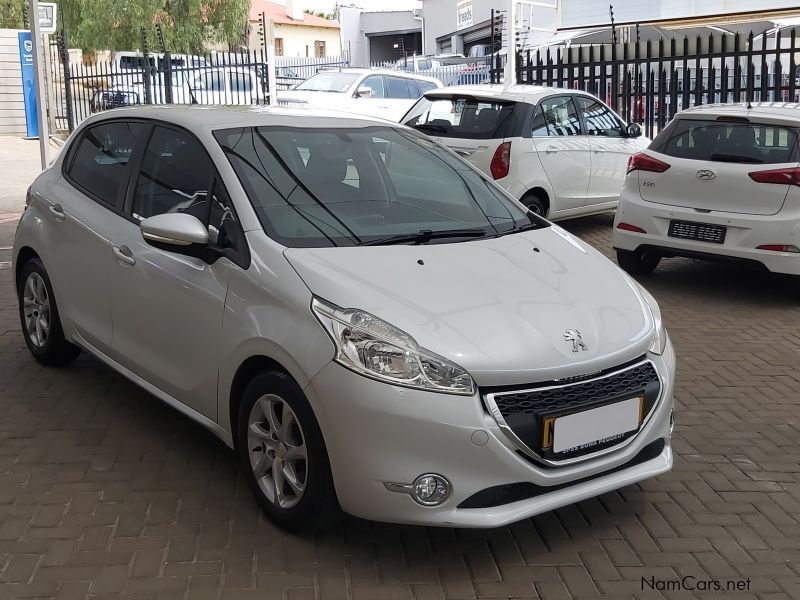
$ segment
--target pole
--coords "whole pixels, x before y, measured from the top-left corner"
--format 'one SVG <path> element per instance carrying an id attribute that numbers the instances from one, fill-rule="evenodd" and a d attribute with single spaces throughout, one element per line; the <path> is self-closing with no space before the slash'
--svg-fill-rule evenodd
<path id="1" fill-rule="evenodd" d="M 41 165 L 43 170 L 47 167 L 50 161 L 49 134 L 48 121 L 46 113 L 46 104 L 44 99 L 45 91 L 45 86 L 42 68 L 42 62 L 40 54 L 40 45 L 41 39 L 39 19 L 38 0 L 29 0 L 29 9 L 31 33 L 33 44 L 32 52 L 35 75 L 35 88 L 37 100 L 37 117 L 39 129 L 39 138 Z"/>
<path id="2" fill-rule="evenodd" d="M 504 87 L 507 88 L 516 83 L 516 46 L 515 42 L 516 32 L 516 23 L 515 14 L 516 0 L 508 0 L 507 17 L 508 18 L 507 53 Z"/>

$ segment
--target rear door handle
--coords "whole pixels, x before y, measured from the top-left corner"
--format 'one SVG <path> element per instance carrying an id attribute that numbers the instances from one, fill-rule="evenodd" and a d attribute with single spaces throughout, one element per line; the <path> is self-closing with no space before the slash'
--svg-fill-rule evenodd
<path id="1" fill-rule="evenodd" d="M 65 217 L 65 214 L 61 205 L 56 203 L 49 206 L 48 208 L 50 212 L 54 217 L 58 221 L 64 221 Z"/>
<path id="2" fill-rule="evenodd" d="M 131 251 L 128 247 L 123 245 L 123 246 L 113 246 L 113 252 L 117 260 L 121 263 L 129 265 L 135 265 L 136 261 Z"/>
<path id="3" fill-rule="evenodd" d="M 594 147 L 594 149 L 593 149 L 595 153 L 602 153 L 607 151 L 608 150 L 604 147 Z"/>
<path id="4" fill-rule="evenodd" d="M 548 145 L 545 150 L 546 154 L 554 154 L 559 152 L 560 148 L 556 146 L 550 145 Z"/>

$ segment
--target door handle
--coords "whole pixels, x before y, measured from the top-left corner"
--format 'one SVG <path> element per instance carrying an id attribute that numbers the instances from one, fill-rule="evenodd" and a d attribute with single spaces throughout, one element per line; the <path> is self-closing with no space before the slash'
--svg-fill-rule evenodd
<path id="1" fill-rule="evenodd" d="M 65 217 L 65 214 L 61 205 L 56 203 L 49 206 L 48 208 L 50 212 L 54 217 L 58 221 L 64 221 Z"/>
<path id="2" fill-rule="evenodd" d="M 559 152 L 560 148 L 556 146 L 550 145 L 548 145 L 545 150 L 546 154 L 554 154 Z"/>
<path id="3" fill-rule="evenodd" d="M 113 246 L 113 252 L 118 261 L 125 264 L 130 265 L 135 265 L 136 261 L 131 251 L 128 247 L 123 245 L 123 246 Z"/>
<path id="4" fill-rule="evenodd" d="M 594 147 L 593 151 L 595 152 L 593 153 L 602 153 L 607 151 L 608 150 L 604 147 Z"/>

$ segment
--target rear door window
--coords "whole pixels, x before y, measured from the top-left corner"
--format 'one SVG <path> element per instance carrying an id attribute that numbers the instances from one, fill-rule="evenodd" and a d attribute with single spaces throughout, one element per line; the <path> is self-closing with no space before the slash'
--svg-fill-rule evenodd
<path id="1" fill-rule="evenodd" d="M 779 125 L 739 121 L 735 122 L 714 120 L 678 119 L 673 124 L 656 137 L 650 148 L 654 151 L 678 158 L 706 161 L 752 164 L 767 164 L 796 162 L 797 129 Z"/>
<path id="2" fill-rule="evenodd" d="M 412 95 L 408 85 L 408 80 L 404 78 L 385 76 L 386 90 L 386 94 L 387 98 L 396 99 L 410 99 L 417 96 L 416 94 Z"/>
<path id="3" fill-rule="evenodd" d="M 143 123 L 115 121 L 98 125 L 88 128 L 78 140 L 67 174 L 71 181 L 97 200 L 109 206 L 120 209 L 122 188 L 127 186 L 128 176 L 128 165 L 135 145 L 145 128 Z"/>
<path id="4" fill-rule="evenodd" d="M 487 99 L 461 98 L 426 98 L 417 103 L 404 118 L 404 124 L 415 128 L 429 135 L 467 139 L 501 139 L 511 135 L 512 118 L 516 102 L 500 102 Z"/>

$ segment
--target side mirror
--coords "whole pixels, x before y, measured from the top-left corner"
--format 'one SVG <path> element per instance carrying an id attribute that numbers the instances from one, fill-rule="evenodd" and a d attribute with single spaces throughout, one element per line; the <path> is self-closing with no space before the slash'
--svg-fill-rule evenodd
<path id="1" fill-rule="evenodd" d="M 169 249 L 180 252 L 188 246 L 197 245 L 205 246 L 209 239 L 208 229 L 199 219 L 189 213 L 166 213 L 147 218 L 140 223 L 140 227 L 143 238 L 149 243 L 159 246 L 175 247 Z"/>
<path id="2" fill-rule="evenodd" d="M 357 91 L 357 96 L 361 98 L 370 97 L 372 94 L 372 89 L 368 87 L 359 87 Z"/>
<path id="3" fill-rule="evenodd" d="M 627 125 L 626 131 L 627 137 L 636 138 L 640 137 L 642 134 L 642 129 L 637 123 L 631 123 Z"/>

